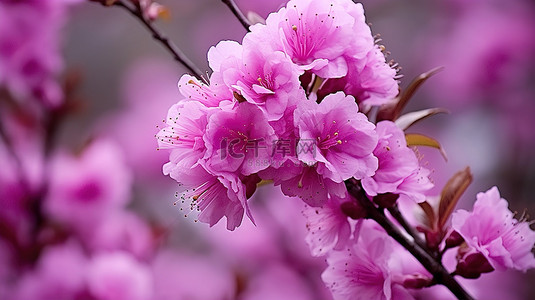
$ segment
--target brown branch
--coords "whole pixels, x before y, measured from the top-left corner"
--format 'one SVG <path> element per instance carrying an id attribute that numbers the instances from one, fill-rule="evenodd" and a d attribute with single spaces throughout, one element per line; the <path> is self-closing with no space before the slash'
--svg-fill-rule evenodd
<path id="1" fill-rule="evenodd" d="M 384 215 L 383 211 L 379 210 L 366 196 L 359 182 L 354 179 L 345 181 L 348 192 L 357 199 L 358 203 L 365 209 L 368 214 L 368 218 L 372 219 L 378 223 L 386 232 L 413 255 L 433 276 L 434 281 L 445 286 L 460 300 L 474 300 L 453 277 L 444 267 L 441 263 L 437 261 L 417 244 L 407 239 L 389 219 Z"/>
<path id="2" fill-rule="evenodd" d="M 208 84 L 207 80 L 202 76 L 203 73 L 171 40 L 157 29 L 144 15 L 140 7 L 138 6 L 133 8 L 121 1 L 116 1 L 113 5 L 121 7 L 125 9 L 142 22 L 145 27 L 149 30 L 155 40 L 159 41 L 171 54 L 175 60 L 185 67 L 186 67 L 189 73 L 205 83 Z"/>
<path id="3" fill-rule="evenodd" d="M 415 243 L 427 252 L 432 256 L 436 257 L 436 254 L 432 253 L 428 248 L 424 240 L 420 237 L 419 233 L 415 230 L 415 228 L 411 226 L 401 213 L 397 205 L 394 206 L 389 208 L 388 209 L 388 210 L 392 216 L 405 230 L 413 239 Z"/>
<path id="4" fill-rule="evenodd" d="M 226 4 L 239 21 L 248 32 L 250 32 L 250 31 L 249 27 L 252 25 L 235 3 L 234 0 L 222 0 L 223 3 Z"/>

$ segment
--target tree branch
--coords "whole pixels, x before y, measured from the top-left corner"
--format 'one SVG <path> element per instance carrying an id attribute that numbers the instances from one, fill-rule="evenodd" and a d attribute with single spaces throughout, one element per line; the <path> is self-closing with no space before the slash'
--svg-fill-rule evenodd
<path id="1" fill-rule="evenodd" d="M 436 254 L 433 254 L 428 248 L 425 242 L 420 236 L 418 232 L 410 225 L 400 212 L 398 207 L 396 204 L 395 206 L 388 208 L 388 210 L 392 216 L 405 230 L 414 240 L 416 244 L 417 244 L 429 254 L 434 257 L 436 257 Z"/>
<path id="2" fill-rule="evenodd" d="M 208 84 L 207 80 L 202 76 L 203 73 L 172 41 L 162 33 L 147 19 L 145 17 L 143 13 L 139 7 L 133 8 L 127 5 L 123 1 L 118 1 L 113 3 L 115 5 L 124 8 L 141 21 L 146 28 L 150 31 L 154 39 L 160 42 L 172 55 L 174 59 L 185 67 L 186 67 L 190 74 L 194 76 L 198 79 L 203 81 L 204 83 Z"/>
<path id="3" fill-rule="evenodd" d="M 434 281 L 445 286 L 460 300 L 471 300 L 473 299 L 453 277 L 449 273 L 445 268 L 430 255 L 418 245 L 407 239 L 387 217 L 367 198 L 362 189 L 359 182 L 354 179 L 350 179 L 345 182 L 348 191 L 352 196 L 356 198 L 359 203 L 366 210 L 369 218 L 375 221 L 393 238 L 413 255 L 433 276 Z"/>
<path id="4" fill-rule="evenodd" d="M 227 5 L 232 12 L 240 22 L 247 31 L 250 32 L 250 31 L 249 27 L 252 25 L 235 3 L 234 0 L 222 0 L 223 3 Z"/>

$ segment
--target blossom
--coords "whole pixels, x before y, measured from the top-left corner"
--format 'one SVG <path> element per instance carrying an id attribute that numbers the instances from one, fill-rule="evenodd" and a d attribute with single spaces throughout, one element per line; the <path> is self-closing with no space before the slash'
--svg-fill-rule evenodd
<path id="1" fill-rule="evenodd" d="M 310 248 L 312 256 L 322 256 L 332 250 L 340 250 L 345 247 L 350 237 L 352 231 L 352 227 L 349 222 L 346 214 L 341 209 L 341 205 L 344 200 L 333 197 L 326 202 L 322 207 L 307 207 L 303 210 L 303 214 L 307 220 L 306 226 L 308 231 L 305 239 Z"/>
<path id="2" fill-rule="evenodd" d="M 305 99 L 304 91 L 301 87 L 299 77 L 302 73 L 283 52 L 267 50 L 260 47 L 246 36 L 242 46 L 235 42 L 229 41 L 223 41 L 209 50 L 208 55 L 210 66 L 216 71 L 211 76 L 213 82 L 219 75 L 225 85 L 249 102 L 258 106 L 266 115 L 269 121 L 279 120 L 289 106 L 294 106 L 297 101 Z"/>
<path id="3" fill-rule="evenodd" d="M 345 57 L 364 57 L 374 44 L 368 26 L 362 27 L 357 23 L 365 20 L 357 20 L 349 13 L 347 9 L 362 9 L 361 5 L 356 5 L 345 0 L 335 1 L 324 1 L 292 0 L 287 3 L 286 7 L 281 8 L 277 13 L 270 14 L 266 20 L 266 25 L 257 24 L 251 27 L 251 37 L 260 42 L 266 47 L 285 52 L 292 60 L 304 70 L 310 70 L 317 75 L 323 78 L 338 78 L 347 75 L 348 65 Z M 361 34 L 361 30 L 365 30 L 365 34 Z"/>
<path id="4" fill-rule="evenodd" d="M 87 273 L 87 284 L 89 292 L 97 299 L 108 300 L 151 300 L 154 290 L 151 271 L 147 266 L 136 260 L 128 253 L 124 252 L 116 252 L 114 253 L 108 253 L 100 254 L 93 258 L 88 266 Z"/>
<path id="5" fill-rule="evenodd" d="M 27 273 L 21 278 L 16 286 L 13 299 L 20 300 L 51 299 L 74 299 L 83 292 L 86 280 L 86 274 L 89 261 L 78 244 L 69 241 L 68 243 L 48 248 L 42 253 L 35 268 Z"/>
<path id="6" fill-rule="evenodd" d="M 363 187 L 368 195 L 375 196 L 378 194 L 389 193 L 402 194 L 422 202 L 425 198 L 422 193 L 426 190 L 433 187 L 426 175 L 426 170 L 419 166 L 419 162 L 413 150 L 407 147 L 405 136 L 402 130 L 397 127 L 392 121 L 382 121 L 377 124 L 376 130 L 379 137 L 379 141 L 373 153 L 379 160 L 379 165 L 377 170 L 373 176 L 363 178 L 361 182 Z"/>
<path id="7" fill-rule="evenodd" d="M 468 246 L 480 252 L 489 262 L 495 269 L 502 270 L 507 268 L 511 268 L 523 271 L 535 267 L 535 258 L 532 252 L 532 249 L 535 243 L 535 231 L 531 230 L 528 222 L 515 220 L 508 206 L 507 201 L 501 197 L 497 188 L 493 187 L 484 193 L 478 193 L 472 212 L 461 210 L 456 211 L 452 216 L 452 226 L 464 239 Z"/>
<path id="8" fill-rule="evenodd" d="M 357 179 L 361 179 L 374 174 L 378 165 L 377 159 L 372 153 L 377 144 L 377 136 L 373 123 L 369 122 L 366 116 L 358 111 L 358 107 L 352 96 L 346 96 L 342 91 L 328 96 L 319 104 L 312 102 L 302 102 L 296 110 L 294 122 L 299 132 L 300 144 L 308 146 L 310 151 L 302 151 L 298 155 L 299 159 L 308 165 L 313 165 L 317 163 L 316 170 L 322 176 L 338 183 L 353 177 Z"/>
<path id="9" fill-rule="evenodd" d="M 271 153 L 271 146 L 275 138 L 274 131 L 261 111 L 254 105 L 245 102 L 240 104 L 234 109 L 224 109 L 217 111 L 210 115 L 205 135 L 202 136 L 206 146 L 206 152 L 204 157 L 207 169 L 215 173 L 233 173 L 247 175 L 255 173 L 268 167 Z"/>
<path id="10" fill-rule="evenodd" d="M 180 79 L 178 85 L 179 90 L 185 101 L 195 101 L 201 103 L 207 107 L 215 107 L 229 105 L 232 103 L 232 93 L 222 84 L 217 82 L 216 77 L 212 76 L 210 86 L 187 74 L 184 74 Z"/>
<path id="11" fill-rule="evenodd" d="M 224 174 L 224 176 L 218 176 L 208 172 L 202 165 L 198 165 L 192 169 L 181 169 L 181 173 L 177 173 L 177 179 L 183 192 L 177 193 L 177 203 L 181 210 L 185 212 L 185 216 L 192 213 L 196 216 L 196 220 L 207 223 L 211 226 L 215 225 L 221 218 L 226 217 L 227 221 L 227 229 L 233 230 L 240 225 L 245 211 L 252 220 L 247 203 L 245 186 L 236 175 L 229 173 Z"/>
<path id="12" fill-rule="evenodd" d="M 74 227 L 79 230 L 87 230 L 95 226 L 95 222 L 99 222 L 106 216 L 121 208 L 129 201 L 131 182 L 132 178 L 122 159 L 122 154 L 116 145 L 108 141 L 101 140 L 94 142 L 84 150 L 80 157 L 74 157 L 70 154 L 58 153 L 52 163 L 50 177 L 50 188 L 44 203 L 45 212 L 51 217 Z"/>
<path id="13" fill-rule="evenodd" d="M 55 78 L 62 69 L 63 61 L 60 55 L 60 30 L 65 20 L 65 4 L 60 1 L 44 1 L 27 0 L 23 1 L 1 1 L 0 6 L 0 84 L 5 85 L 17 100 L 35 99 L 49 106 L 57 106 L 62 102 L 63 98 L 62 90 Z"/>
<path id="14" fill-rule="evenodd" d="M 362 60 L 353 59 L 349 60 L 349 66 L 347 75 L 341 78 L 331 79 L 327 80 L 318 92 L 318 96 L 320 97 L 338 90 L 342 90 L 348 95 L 353 95 L 364 111 L 366 111 L 372 106 L 378 106 L 393 101 L 398 92 L 399 87 L 396 78 L 397 71 L 391 67 L 386 62 L 385 57 L 378 45 L 373 48 Z"/>
<path id="15" fill-rule="evenodd" d="M 207 108 L 198 102 L 185 102 L 181 101 L 174 105 L 169 109 L 166 121 L 166 126 L 159 131 L 156 136 L 158 140 L 159 149 L 171 149 L 170 157 L 170 161 L 163 166 L 164 174 L 170 174 L 171 177 L 176 179 L 173 174 L 177 168 L 188 168 L 196 165 L 201 158 L 205 155 L 206 149 L 203 139 L 208 121 Z"/>
<path id="16" fill-rule="evenodd" d="M 323 205 L 330 196 L 345 197 L 347 191 L 344 184 L 335 182 L 318 174 L 315 166 L 309 166 L 300 162 L 296 163 L 290 162 L 286 162 L 281 168 L 269 170 L 273 175 L 266 178 L 273 178 L 275 185 L 280 185 L 283 193 L 288 196 L 301 198 L 304 202 L 313 207 L 319 207 Z"/>
<path id="17" fill-rule="evenodd" d="M 277 12 L 270 15 L 266 20 L 266 25 L 258 24 L 251 26 L 251 31 L 245 39 L 253 41 L 262 48 L 285 52 L 292 60 L 296 64 L 306 71 L 308 76 L 303 86 L 314 85 L 315 75 L 325 80 L 317 92 L 320 98 L 331 93 L 342 90 L 347 94 L 355 97 L 359 103 L 365 103 L 365 110 L 374 105 L 380 105 L 392 100 L 398 92 L 398 85 L 396 79 L 396 71 L 387 64 L 381 48 L 374 44 L 374 40 L 364 15 L 364 10 L 361 4 L 356 4 L 348 0 L 321 1 L 299 0 L 293 0 Z M 315 100 L 315 94 L 311 93 L 311 99 Z"/>
<path id="18" fill-rule="evenodd" d="M 403 286 L 403 277 L 394 270 L 391 266 L 391 260 L 397 258 L 394 254 L 395 245 L 393 240 L 385 233 L 370 226 L 366 223 L 360 233 L 358 242 L 351 244 L 345 251 L 334 251 L 330 252 L 327 258 L 328 268 L 322 273 L 322 278 L 328 286 L 333 294 L 335 300 L 354 299 L 414 299 Z"/>

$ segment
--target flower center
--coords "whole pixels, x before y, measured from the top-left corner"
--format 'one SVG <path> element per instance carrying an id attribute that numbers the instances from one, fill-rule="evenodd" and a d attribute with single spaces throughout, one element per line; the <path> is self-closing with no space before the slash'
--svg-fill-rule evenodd
<path id="1" fill-rule="evenodd" d="M 335 134 L 329 135 L 331 134 L 328 135 L 324 138 L 318 137 L 318 147 L 323 150 L 326 150 L 334 146 L 342 144 L 342 141 L 339 139 L 338 132 L 333 133 Z"/>

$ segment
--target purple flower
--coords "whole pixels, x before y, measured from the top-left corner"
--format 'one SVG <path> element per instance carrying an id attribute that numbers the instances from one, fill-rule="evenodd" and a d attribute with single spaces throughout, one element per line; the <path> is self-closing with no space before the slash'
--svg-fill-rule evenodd
<path id="1" fill-rule="evenodd" d="M 229 173 L 248 175 L 255 173 L 268 167 L 270 159 L 272 142 L 276 139 L 273 128 L 269 125 L 267 120 L 262 111 L 252 104 L 248 103 L 241 103 L 234 109 L 229 110 L 225 109 L 217 111 L 210 115 L 205 135 L 203 137 L 207 149 L 204 158 L 206 161 L 205 167 L 216 174 Z"/>
<path id="2" fill-rule="evenodd" d="M 271 173 L 267 178 L 273 179 L 275 185 L 281 185 L 281 189 L 284 194 L 291 197 L 300 197 L 304 202 L 313 207 L 320 207 L 326 202 L 329 197 L 334 196 L 342 198 L 346 197 L 347 191 L 343 183 L 337 183 L 317 173 L 316 166 L 308 166 L 300 162 L 287 161 L 281 168 L 265 170 Z"/>
<path id="3" fill-rule="evenodd" d="M 178 197 L 177 204 L 187 217 L 191 212 L 196 216 L 196 220 L 207 223 L 211 226 L 215 225 L 221 218 L 226 217 L 227 221 L 227 229 L 233 230 L 240 225 L 245 211 L 252 220 L 247 203 L 245 186 L 233 173 L 227 173 L 221 176 L 217 176 L 207 172 L 202 165 L 198 165 L 192 169 L 180 169 L 175 173 L 176 177 L 174 179 L 178 181 L 183 191 Z"/>
<path id="4" fill-rule="evenodd" d="M 501 197 L 497 188 L 493 187 L 486 192 L 477 194 L 477 199 L 471 212 L 464 210 L 459 210 L 454 213 L 452 217 L 452 226 L 464 239 L 467 245 L 480 252 L 489 262 L 493 267 L 499 270 L 503 270 L 507 268 L 511 268 L 524 271 L 535 267 L 535 258 L 532 252 L 532 249 L 535 243 L 535 231 L 531 230 L 528 222 L 523 221 L 519 221 L 513 218 L 513 213 L 509 210 L 507 201 Z"/>
<path id="5" fill-rule="evenodd" d="M 314 165 L 318 174 L 335 182 L 340 183 L 352 177 L 359 179 L 374 175 L 378 165 L 377 159 L 372 152 L 377 144 L 377 136 L 373 123 L 369 122 L 366 116 L 358 111 L 358 107 L 352 96 L 346 96 L 342 91 L 328 96 L 319 104 L 309 101 L 301 102 L 294 114 L 294 121 L 299 133 L 299 146 L 308 148 L 298 153 L 299 159 L 310 166 Z"/>
<path id="6" fill-rule="evenodd" d="M 189 102 L 182 101 L 174 105 L 169 109 L 166 121 L 167 126 L 161 129 L 156 136 L 158 140 L 159 149 L 171 149 L 170 161 L 163 166 L 164 174 L 169 174 L 171 177 L 176 179 L 174 173 L 178 168 L 189 168 L 195 166 L 201 158 L 205 155 L 206 149 L 203 139 L 208 121 L 208 109 L 198 102 L 193 101 Z"/>
<path id="7" fill-rule="evenodd" d="M 44 204 L 45 211 L 52 217 L 76 228 L 83 231 L 90 230 L 107 215 L 118 210 L 126 204 L 129 200 L 132 177 L 123 162 L 121 152 L 114 143 L 106 141 L 94 141 L 78 158 L 67 154 L 58 154 L 52 163 L 50 178 L 50 189 Z"/>
<path id="8" fill-rule="evenodd" d="M 341 78 L 331 79 L 327 80 L 318 92 L 318 96 L 320 97 L 338 90 L 342 90 L 348 95 L 353 95 L 363 110 L 366 111 L 372 106 L 378 106 L 393 101 L 398 92 L 399 87 L 396 78 L 396 70 L 392 68 L 386 63 L 384 55 L 378 46 L 375 46 L 363 59 L 354 59 L 348 60 L 348 70 L 347 75 Z"/>
<path id="9" fill-rule="evenodd" d="M 81 295 L 85 287 L 88 260 L 80 246 L 75 243 L 70 242 L 65 244 L 48 248 L 42 253 L 35 269 L 27 273 L 21 278 L 17 284 L 13 299 L 20 300 L 51 299 L 77 299 L 77 296 Z"/>
<path id="10" fill-rule="evenodd" d="M 316 75 L 325 80 L 317 92 L 320 97 L 342 90 L 347 94 L 355 97 L 359 103 L 366 103 L 363 109 L 367 110 L 372 105 L 381 105 L 393 99 L 398 92 L 398 85 L 396 79 L 396 71 L 387 64 L 380 47 L 375 45 L 371 32 L 364 15 L 364 10 L 361 4 L 356 4 L 348 0 L 323 1 L 293 0 L 277 12 L 270 15 L 266 20 L 266 25 L 258 24 L 251 27 L 251 31 L 244 40 L 251 41 L 259 48 L 275 51 L 283 51 L 308 75 L 304 85 L 313 86 Z M 315 100 L 316 95 L 312 92 L 311 99 Z"/>
<path id="11" fill-rule="evenodd" d="M 308 231 L 307 235 L 305 239 L 310 248 L 312 256 L 321 256 L 333 250 L 340 250 L 344 248 L 350 238 L 352 231 L 352 227 L 347 216 L 341 209 L 342 200 L 332 196 L 322 207 L 307 207 L 302 211 L 307 220 L 306 226 Z"/>
<path id="12" fill-rule="evenodd" d="M 23 1 L 0 1 L 0 84 L 5 84 L 10 92 L 19 100 L 37 99 L 46 105 L 55 106 L 59 105 L 63 99 L 62 91 L 55 78 L 61 70 L 63 63 L 60 53 L 60 29 L 64 22 L 65 4 L 60 1 L 42 1 L 27 0 Z"/>
<path id="13" fill-rule="evenodd" d="M 298 65 L 304 70 L 310 70 L 317 75 L 323 78 L 338 78 L 346 75 L 349 67 L 345 57 L 364 57 L 373 46 L 373 40 L 368 26 L 361 27 L 359 22 L 365 25 L 364 19 L 358 20 L 351 14 L 356 10 L 362 10 L 362 6 L 345 0 L 335 1 L 324 1 L 292 0 L 287 3 L 286 7 L 281 8 L 277 13 L 270 14 L 266 20 L 266 25 L 257 24 L 251 27 L 251 38 L 259 42 L 264 47 L 284 52 Z"/>
<path id="14" fill-rule="evenodd" d="M 398 258 L 395 254 L 394 250 L 396 247 L 393 240 L 385 233 L 372 227 L 367 223 L 360 233 L 358 242 L 351 245 L 344 251 L 333 251 L 329 253 L 327 260 L 328 266 L 322 275 L 322 278 L 333 294 L 335 300 L 363 299 L 381 299 L 385 300 L 396 299 L 414 299 L 403 286 L 404 277 L 393 268 L 391 261 Z M 396 250 L 404 251 L 401 248 Z"/>
<path id="15" fill-rule="evenodd" d="M 370 177 L 366 177 L 362 179 L 362 185 L 368 195 L 375 196 L 378 194 L 389 193 L 401 194 L 422 203 L 425 199 L 423 192 L 433 187 L 426 175 L 428 172 L 419 166 L 419 162 L 413 150 L 407 147 L 405 136 L 402 130 L 397 127 L 393 122 L 387 121 L 382 121 L 377 124 L 376 130 L 379 137 L 379 141 L 373 153 L 379 159 L 379 166 L 375 174 Z"/>
<path id="16" fill-rule="evenodd" d="M 201 103 L 207 107 L 215 107 L 228 105 L 232 103 L 232 93 L 224 85 L 217 82 L 217 80 L 211 80 L 211 85 L 206 85 L 195 78 L 185 73 L 180 79 L 178 85 L 179 90 L 182 96 L 184 96 L 186 101 L 193 101 Z"/>
<path id="17" fill-rule="evenodd" d="M 210 65 L 215 71 L 212 77 L 213 82 L 218 76 L 233 91 L 237 93 L 247 101 L 256 105 L 265 113 L 269 121 L 279 120 L 289 106 L 294 106 L 297 101 L 305 99 L 305 95 L 298 79 L 302 72 L 283 52 L 267 50 L 260 47 L 252 40 L 245 36 L 243 48 L 238 43 L 230 41 L 223 41 L 211 48 L 208 54 Z"/>

